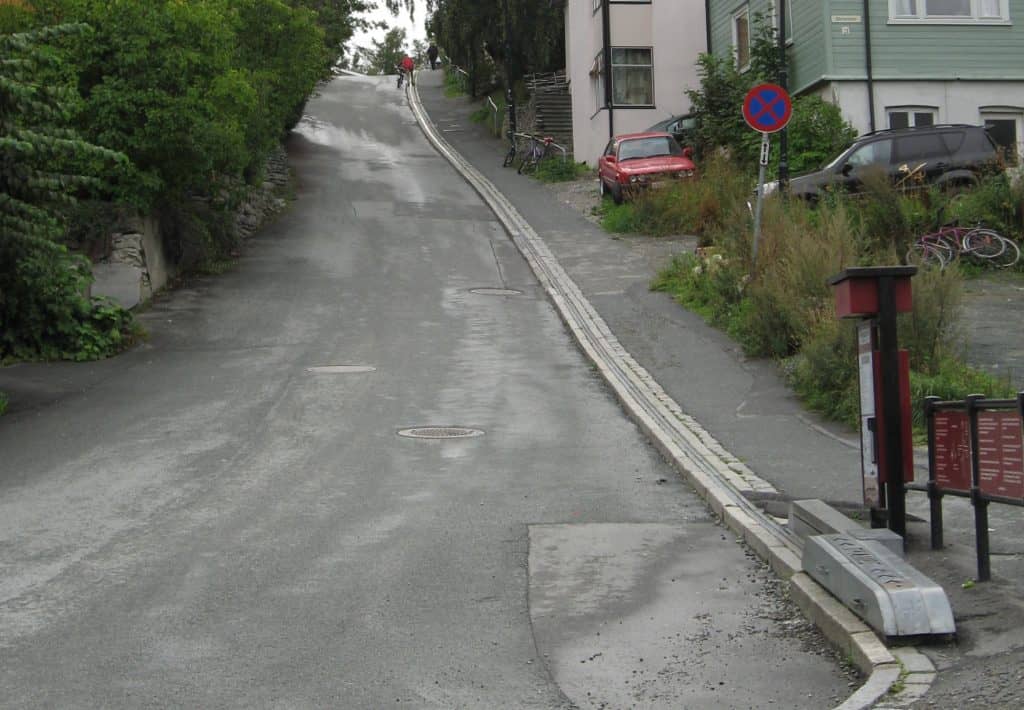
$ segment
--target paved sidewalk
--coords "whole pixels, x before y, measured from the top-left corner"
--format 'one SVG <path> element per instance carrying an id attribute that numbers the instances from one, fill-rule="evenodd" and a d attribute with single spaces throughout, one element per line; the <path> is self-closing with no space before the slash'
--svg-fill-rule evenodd
<path id="1" fill-rule="evenodd" d="M 774 512 L 782 512 L 788 499 L 821 498 L 845 508 L 859 508 L 859 452 L 854 432 L 828 424 L 805 412 L 783 381 L 774 363 L 747 359 L 735 343 L 663 294 L 649 291 L 649 282 L 676 252 L 694 249 L 694 239 L 652 239 L 610 236 L 568 206 L 560 203 L 555 190 L 500 166 L 505 146 L 468 118 L 478 105 L 466 99 L 444 98 L 438 74 L 422 74 L 418 86 L 421 100 L 444 138 L 493 183 L 534 227 L 622 344 L 687 413 L 697 418 L 728 450 L 783 492 L 779 500 L 769 504 Z M 931 692 L 914 707 L 960 707 L 970 699 L 996 707 L 1024 706 L 1024 533 L 1024 514 L 1019 508 L 991 505 L 994 582 L 963 589 L 961 584 L 975 575 L 971 506 L 958 498 L 945 503 L 947 548 L 938 553 L 928 550 L 928 505 L 923 494 L 911 494 L 908 507 L 916 519 L 909 524 L 910 558 L 914 564 L 946 588 L 958 620 L 959 643 L 923 648 L 941 671 Z M 926 471 L 919 467 L 918 479 L 926 477 Z"/>

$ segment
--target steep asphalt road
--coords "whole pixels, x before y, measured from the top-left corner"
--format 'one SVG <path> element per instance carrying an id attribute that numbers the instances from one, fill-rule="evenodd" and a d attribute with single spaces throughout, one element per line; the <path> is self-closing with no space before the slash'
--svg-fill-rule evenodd
<path id="1" fill-rule="evenodd" d="M 109 362 L 83 366 L 22 365 L 0 371 L 13 408 L 0 424 L 0 707 L 334 707 L 521 708 L 600 707 L 828 707 L 847 692 L 847 680 L 781 600 L 761 566 L 710 520 L 702 506 L 629 423 L 570 341 L 525 263 L 472 190 L 430 149 L 391 80 L 351 77 L 326 85 L 288 144 L 299 187 L 293 209 L 250 243 L 236 270 L 161 296 L 142 319 L 152 335 L 148 344 Z M 474 428 L 481 437 L 437 440 L 403 438 L 398 431 L 417 426 Z"/>

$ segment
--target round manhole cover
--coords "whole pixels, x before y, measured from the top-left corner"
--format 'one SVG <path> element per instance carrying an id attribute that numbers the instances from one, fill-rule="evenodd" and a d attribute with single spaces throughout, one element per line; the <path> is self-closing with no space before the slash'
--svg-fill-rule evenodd
<path id="1" fill-rule="evenodd" d="M 417 439 L 450 439 L 469 438 L 481 436 L 485 433 L 477 429 L 462 427 L 417 427 L 400 430 L 398 436 Z"/>
<path id="2" fill-rule="evenodd" d="M 516 296 L 524 294 L 519 290 L 503 288 L 482 287 L 480 288 L 474 288 L 470 289 L 470 292 L 478 295 L 501 296 Z"/>

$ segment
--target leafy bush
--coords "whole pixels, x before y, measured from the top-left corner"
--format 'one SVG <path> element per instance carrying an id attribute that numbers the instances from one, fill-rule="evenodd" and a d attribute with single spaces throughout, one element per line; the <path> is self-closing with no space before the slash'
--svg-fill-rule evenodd
<path id="1" fill-rule="evenodd" d="M 0 65 L 0 327 L 0 359 L 93 359 L 118 351 L 131 327 L 131 315 L 116 306 L 86 297 L 91 277 L 88 261 L 70 254 L 65 246 L 55 242 L 63 237 L 63 210 L 76 203 L 76 196 L 102 190 L 105 184 L 94 175 L 125 163 L 124 155 L 87 143 L 67 127 L 67 114 L 74 95 L 58 81 L 63 66 L 46 44 L 89 32 L 84 25 L 62 25 L 31 32 L 0 37 L 0 46 L 6 58 Z"/>
<path id="2" fill-rule="evenodd" d="M 758 13 L 752 19 L 751 68 L 742 73 L 737 70 L 734 58 L 702 53 L 698 60 L 699 88 L 685 91 L 692 105 L 691 112 L 697 120 L 696 138 L 698 155 L 703 159 L 721 150 L 729 151 L 742 165 L 753 166 L 759 157 L 761 136 L 747 126 L 739 110 L 747 91 L 755 85 L 766 81 L 775 82 L 779 76 L 780 62 L 774 26 L 770 17 Z M 849 145 L 857 134 L 838 107 L 811 94 L 794 98 L 792 116 L 787 129 L 789 170 L 794 175 L 815 169 Z M 769 166 L 770 173 L 777 172 L 780 151 L 772 151 Z"/>
<path id="3" fill-rule="evenodd" d="M 974 189 L 946 198 L 950 201 L 943 211 L 951 221 L 956 221 L 962 225 L 971 226 L 980 223 L 1005 235 L 1020 240 L 1024 234 L 1024 181 L 1018 180 L 1014 182 L 1005 173 L 987 179 Z"/>
<path id="4" fill-rule="evenodd" d="M 325 36 L 348 38 L 354 26 L 366 24 L 352 14 L 365 9 L 363 2 L 325 3 L 319 0 L 218 0 L 123 2 L 104 0 L 35 0 L 29 13 L 21 2 L 0 4 L 0 29 L 40 28 L 28 34 L 0 36 L 4 59 L 0 66 L 0 239 L 5 259 L 0 265 L 1 357 L 91 357 L 117 349 L 128 317 L 82 296 L 89 280 L 86 265 L 52 243 L 62 241 L 88 250 L 106 240 L 94 229 L 104 201 L 159 215 L 164 223 L 182 227 L 165 232 L 169 250 L 188 265 L 215 267 L 234 246 L 235 237 L 227 210 L 240 185 L 257 183 L 268 153 L 301 116 L 305 100 L 340 47 L 325 45 Z M 96 210 L 74 206 L 80 196 L 95 199 Z"/>
<path id="5" fill-rule="evenodd" d="M 857 130 L 843 117 L 840 107 L 826 102 L 816 95 L 803 95 L 793 99 L 793 112 L 787 128 L 789 169 L 791 174 L 796 175 L 818 169 L 850 145 L 857 136 Z M 778 151 L 773 151 L 770 166 L 772 173 L 777 170 L 779 155 Z"/>
<path id="6" fill-rule="evenodd" d="M 5 326 L 0 332 L 0 360 L 89 360 L 110 356 L 132 343 L 134 326 L 131 314 L 106 299 L 86 297 L 92 276 L 85 258 L 71 254 L 65 247 L 46 240 L 36 240 L 30 243 L 0 242 L 0 322 Z"/>

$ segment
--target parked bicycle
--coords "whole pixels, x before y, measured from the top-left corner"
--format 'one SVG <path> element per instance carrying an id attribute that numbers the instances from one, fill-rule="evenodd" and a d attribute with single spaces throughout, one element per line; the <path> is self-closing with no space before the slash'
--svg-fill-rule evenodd
<path id="1" fill-rule="evenodd" d="M 509 134 L 510 144 L 509 149 L 506 154 L 503 161 L 503 167 L 509 167 L 513 165 L 519 153 L 519 149 L 516 135 L 510 131 Z"/>
<path id="2" fill-rule="evenodd" d="M 528 174 L 534 172 L 542 161 L 546 159 L 553 151 L 553 138 L 549 136 L 545 137 L 533 136 L 531 135 L 526 142 L 525 150 L 519 163 L 517 172 L 521 174 Z"/>
<path id="3" fill-rule="evenodd" d="M 990 265 L 999 268 L 1007 268 L 1017 264 L 1020 259 L 1020 249 L 1015 241 L 979 224 L 974 227 L 945 226 L 933 232 L 922 235 L 912 244 L 906 256 L 907 263 L 917 263 L 944 268 L 954 261 L 962 257 L 967 257 L 978 263 Z"/>

